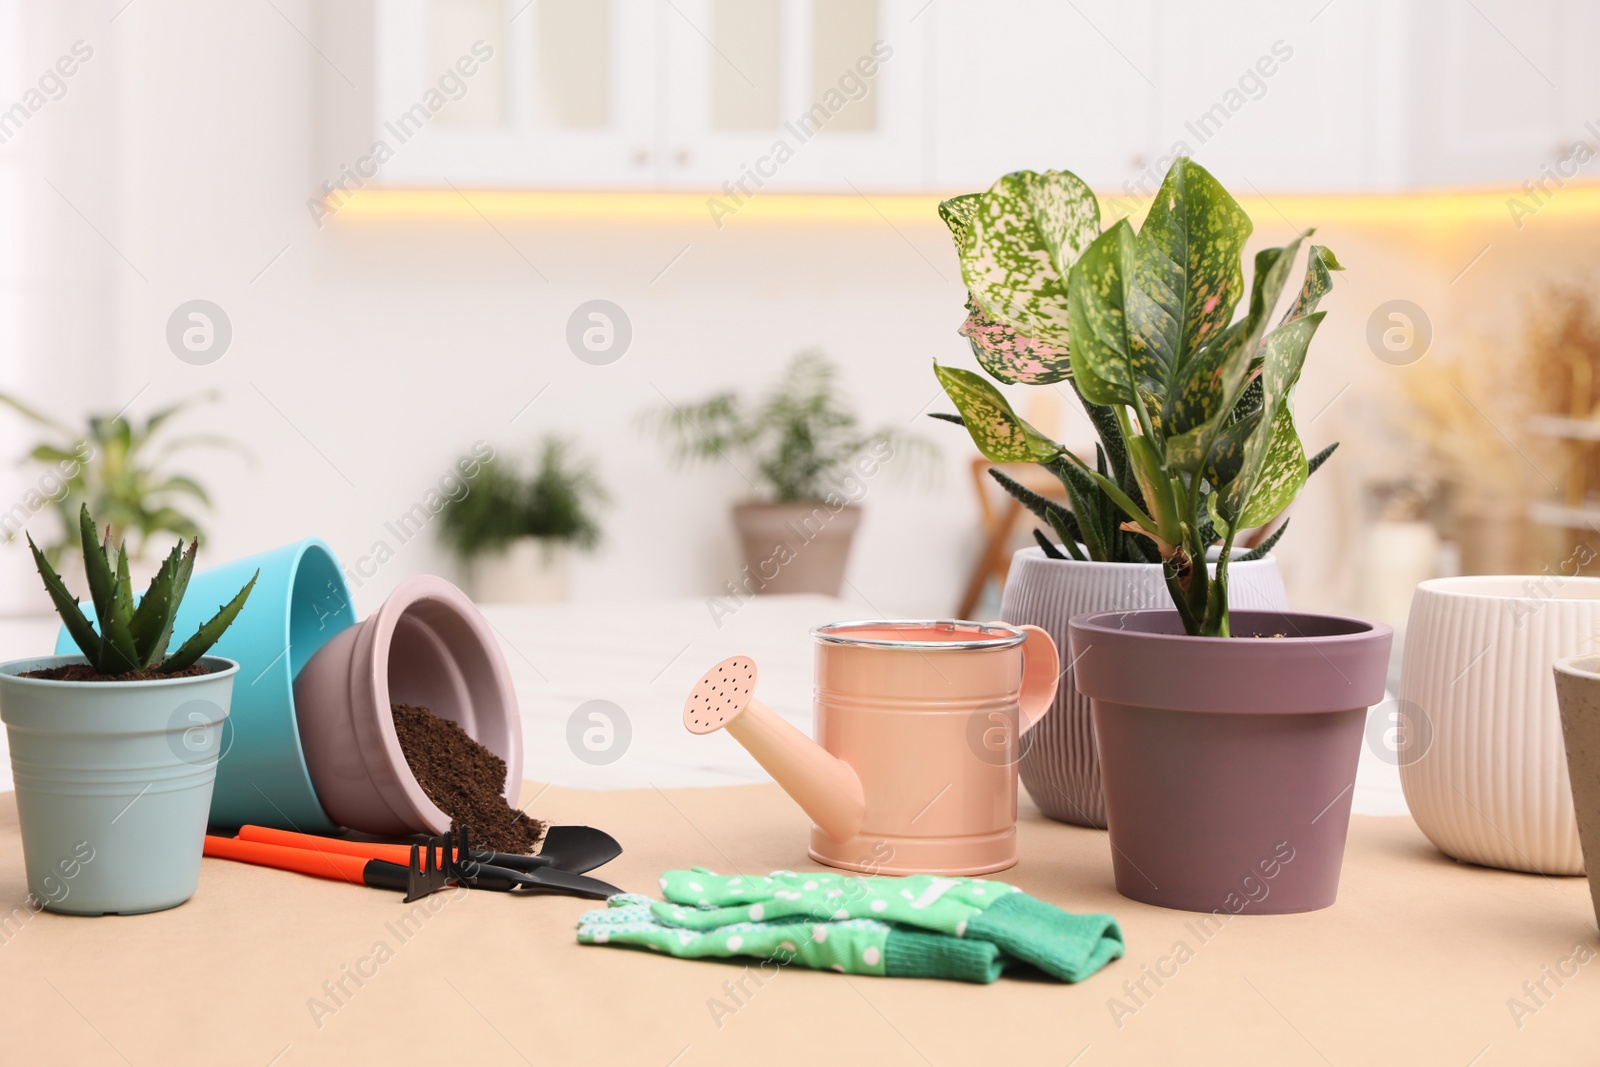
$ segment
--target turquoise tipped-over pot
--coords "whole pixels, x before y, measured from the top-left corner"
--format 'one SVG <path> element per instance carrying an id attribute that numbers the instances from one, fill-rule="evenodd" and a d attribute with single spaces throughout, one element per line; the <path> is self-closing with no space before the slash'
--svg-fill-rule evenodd
<path id="1" fill-rule="evenodd" d="M 296 716 L 293 680 L 308 660 L 335 635 L 357 622 L 348 588 L 333 553 L 321 539 L 311 538 L 194 573 L 173 627 L 175 642 L 189 636 L 236 593 L 259 568 L 260 576 L 244 608 L 209 653 L 239 662 L 240 668 L 233 685 L 231 713 L 226 720 L 210 811 L 210 824 L 228 828 L 249 823 L 323 834 L 337 829 L 318 801 L 307 767 Z M 64 627 L 56 641 L 59 654 L 77 651 Z"/>

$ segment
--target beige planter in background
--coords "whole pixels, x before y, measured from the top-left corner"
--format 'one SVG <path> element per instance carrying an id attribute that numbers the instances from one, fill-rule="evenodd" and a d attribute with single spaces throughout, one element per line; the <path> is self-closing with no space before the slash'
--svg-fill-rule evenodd
<path id="1" fill-rule="evenodd" d="M 852 540 L 862 514 L 859 507 L 850 503 L 836 510 L 822 502 L 790 504 L 745 504 L 734 507 L 734 519 L 743 547 L 745 570 L 738 585 L 756 594 L 815 593 L 837 597 L 841 590 Z"/>
<path id="2" fill-rule="evenodd" d="M 508 603 L 525 604 L 563 602 L 570 598 L 570 556 L 568 546 L 561 543 L 548 543 L 537 538 L 527 537 L 513 542 L 505 552 L 479 557 L 473 561 L 470 571 L 470 585 L 474 601 L 479 604 Z"/>
<path id="3" fill-rule="evenodd" d="M 1600 647 L 1600 579 L 1543 575 L 1440 578 L 1421 583 L 1416 590 L 1406 632 L 1399 709 L 1408 721 L 1400 773 L 1406 799 L 1416 823 L 1439 849 L 1457 859 L 1488 866 L 1553 875 L 1581 875 L 1583 866 L 1551 666 L 1557 660 Z"/>

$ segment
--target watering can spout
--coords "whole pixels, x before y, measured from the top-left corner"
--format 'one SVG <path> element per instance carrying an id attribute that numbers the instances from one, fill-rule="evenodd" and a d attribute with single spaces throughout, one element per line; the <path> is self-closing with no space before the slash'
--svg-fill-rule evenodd
<path id="1" fill-rule="evenodd" d="M 864 787 L 849 764 L 834 756 L 753 697 L 757 676 L 756 666 L 749 657 L 735 656 L 716 665 L 700 680 L 685 703 L 684 724 L 692 733 L 703 734 L 724 728 L 746 748 L 827 835 L 837 841 L 847 841 L 860 833 L 865 811 Z"/>

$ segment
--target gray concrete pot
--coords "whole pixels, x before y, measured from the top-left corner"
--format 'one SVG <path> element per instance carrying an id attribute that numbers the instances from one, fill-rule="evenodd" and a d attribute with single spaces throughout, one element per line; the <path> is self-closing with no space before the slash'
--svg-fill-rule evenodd
<path id="1" fill-rule="evenodd" d="M 1263 611 L 1233 611 L 1231 638 L 1187 637 L 1175 611 L 1138 611 L 1079 616 L 1068 627 L 1077 688 L 1090 697 L 1099 750 L 1116 887 L 1122 895 L 1152 905 L 1202 912 L 1270 914 L 1305 912 L 1330 906 L 1336 897 L 1356 771 L 1368 707 L 1382 700 L 1392 631 L 1389 625 L 1333 616 Z"/>
<path id="2" fill-rule="evenodd" d="M 745 556 L 745 571 L 737 585 L 757 594 L 812 593 L 837 596 L 841 590 L 853 536 L 862 516 L 859 506 L 850 503 L 835 507 L 821 501 L 790 504 L 745 504 L 734 507 L 734 518 Z"/>
<path id="3" fill-rule="evenodd" d="M 1048 632 L 1061 650 L 1068 647 L 1068 621 L 1075 615 L 1115 610 L 1170 608 L 1170 596 L 1158 565 L 1050 559 L 1036 546 L 1015 553 L 1002 596 L 1000 619 L 1014 625 L 1036 625 Z M 1069 662 L 1050 714 L 1025 736 L 1019 766 L 1020 778 L 1039 809 L 1050 818 L 1078 825 L 1105 829 L 1106 817 L 1089 700 L 1074 688 Z M 1273 557 L 1230 565 L 1230 593 L 1233 606 L 1243 609 L 1288 609 L 1283 582 Z"/>
<path id="4" fill-rule="evenodd" d="M 1593 905 L 1598 924 L 1600 920 L 1600 655 L 1587 654 L 1558 661 L 1554 668 L 1571 789 Z"/>

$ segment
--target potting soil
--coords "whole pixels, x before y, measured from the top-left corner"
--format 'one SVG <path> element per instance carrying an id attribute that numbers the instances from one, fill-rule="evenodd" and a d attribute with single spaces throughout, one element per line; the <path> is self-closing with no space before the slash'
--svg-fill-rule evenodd
<path id="1" fill-rule="evenodd" d="M 474 848 L 527 855 L 534 851 L 546 825 L 511 807 L 503 794 L 507 768 L 504 761 L 466 734 L 456 723 L 434 714 L 429 708 L 397 703 L 391 709 L 398 739 L 410 769 L 426 796 L 452 819 L 453 827 L 466 824 Z"/>

